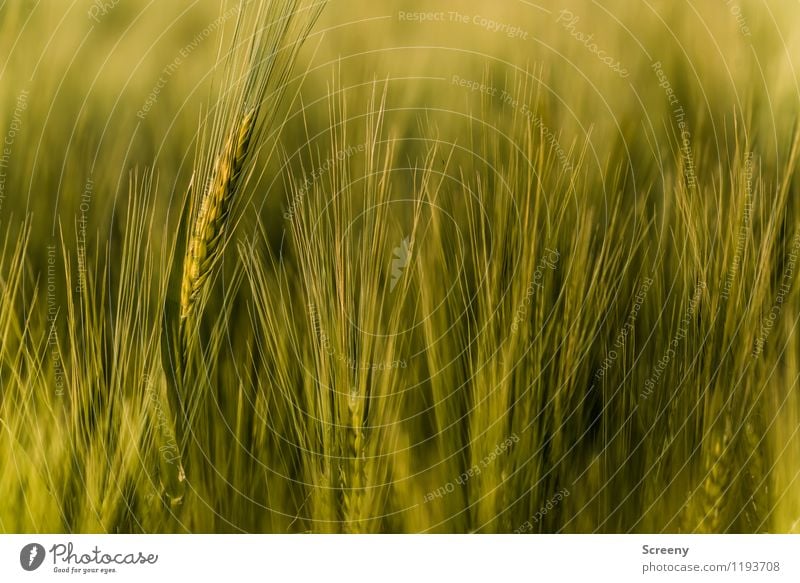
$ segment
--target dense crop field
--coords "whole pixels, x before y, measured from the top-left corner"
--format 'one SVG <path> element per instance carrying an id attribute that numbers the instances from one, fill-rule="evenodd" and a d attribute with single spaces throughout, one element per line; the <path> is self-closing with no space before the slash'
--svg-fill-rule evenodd
<path id="1" fill-rule="evenodd" d="M 298 0 L 161 2 L 0 0 L 0 532 L 64 532 L 585 532 L 800 532 L 800 320 L 799 37 L 800 4 L 789 0 L 630 1 L 428 1 Z"/>

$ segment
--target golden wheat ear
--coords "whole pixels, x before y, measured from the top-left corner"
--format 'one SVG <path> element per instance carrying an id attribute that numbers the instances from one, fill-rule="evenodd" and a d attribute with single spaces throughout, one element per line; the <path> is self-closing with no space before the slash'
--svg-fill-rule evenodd
<path id="1" fill-rule="evenodd" d="M 196 395 L 187 395 L 181 388 L 190 365 L 189 358 L 199 319 L 198 302 L 206 291 L 212 275 L 222 255 L 230 219 L 232 203 L 240 186 L 242 172 L 249 152 L 258 110 L 254 107 L 247 110 L 229 136 L 215 163 L 207 189 L 203 192 L 198 211 L 192 225 L 186 227 L 189 236 L 183 263 L 177 323 L 177 343 L 175 356 L 178 366 L 177 382 L 173 388 L 176 393 L 173 401 L 179 403 L 179 421 L 181 438 L 186 439 L 186 430 L 196 405 Z M 190 403 L 190 396 L 195 400 Z"/>
<path id="2" fill-rule="evenodd" d="M 208 189 L 202 193 L 200 206 L 193 223 L 189 208 L 195 185 L 193 176 L 180 221 L 177 248 L 186 248 L 182 271 L 178 271 L 171 279 L 164 304 L 161 343 L 161 360 L 167 383 L 167 395 L 175 424 L 176 458 L 169 466 L 162 465 L 163 475 L 162 484 L 171 504 L 180 503 L 185 489 L 185 472 L 183 463 L 188 427 L 197 400 L 183 390 L 186 382 L 185 376 L 190 367 L 189 356 L 192 335 L 196 325 L 196 304 L 205 290 L 216 265 L 222 255 L 230 214 L 231 204 L 240 185 L 242 173 L 249 150 L 257 113 L 256 108 L 249 108 L 230 135 L 215 163 Z M 174 277 L 182 273 L 179 283 Z"/>
<path id="3" fill-rule="evenodd" d="M 180 315 L 182 328 L 187 328 L 195 306 L 208 280 L 221 256 L 230 215 L 231 204 L 238 189 L 243 167 L 248 153 L 256 116 L 256 108 L 250 108 L 233 133 L 229 137 L 221 155 L 216 161 L 210 184 L 202 199 L 184 260 L 181 290 Z"/>

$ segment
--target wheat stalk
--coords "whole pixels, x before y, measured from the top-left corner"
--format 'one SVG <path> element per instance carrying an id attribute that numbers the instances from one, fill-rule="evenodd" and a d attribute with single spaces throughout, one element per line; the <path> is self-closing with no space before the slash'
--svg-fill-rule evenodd
<path id="1" fill-rule="evenodd" d="M 186 331 L 193 315 L 194 308 L 221 255 L 232 201 L 238 188 L 242 171 L 248 152 L 256 115 L 256 108 L 251 108 L 243 117 L 239 125 L 229 137 L 221 155 L 216 161 L 210 185 L 203 197 L 184 260 L 183 277 L 181 287 L 180 320 L 182 328 Z"/>
<path id="2" fill-rule="evenodd" d="M 300 0 L 258 3 L 253 13 L 240 12 L 234 38 L 234 46 L 240 46 L 238 40 L 252 34 L 250 42 L 240 44 L 245 48 L 242 53 L 234 51 L 229 61 L 226 85 L 237 88 L 222 100 L 231 107 L 220 107 L 213 125 L 215 140 L 220 129 L 229 127 L 227 111 L 242 111 L 241 117 L 233 119 L 230 134 L 216 158 L 208 181 L 204 182 L 198 212 L 180 220 L 176 249 L 188 238 L 181 270 L 172 270 L 164 305 L 162 335 L 162 365 L 167 375 L 170 406 L 176 417 L 176 437 L 180 457 L 175 476 L 167 476 L 182 485 L 184 480 L 182 460 L 185 455 L 188 430 L 202 402 L 199 391 L 187 391 L 195 380 L 192 375 L 196 366 L 197 330 L 204 298 L 224 250 L 233 201 L 241 187 L 243 171 L 251 149 L 251 140 L 256 132 L 257 118 L 270 86 L 279 87 L 277 99 L 272 95 L 273 102 L 277 105 L 285 88 L 289 73 L 303 40 L 307 37 L 324 4 L 317 3 L 307 12 L 299 10 Z M 270 27 L 263 33 L 247 24 L 260 22 L 283 14 L 283 25 Z M 267 117 L 259 121 L 267 126 L 278 108 L 274 106 Z M 206 167 L 202 164 L 195 170 L 198 177 L 207 178 Z M 193 180 L 190 190 L 189 201 L 195 185 Z"/>
<path id="3" fill-rule="evenodd" d="M 349 395 L 348 403 L 349 421 L 346 432 L 346 450 L 348 471 L 342 473 L 342 497 L 344 521 L 344 531 L 350 533 L 358 533 L 362 531 L 361 514 L 363 491 L 366 482 L 365 465 L 365 439 L 363 425 L 363 410 L 359 403 L 358 397 L 354 392 Z"/>
<path id="4" fill-rule="evenodd" d="M 730 451 L 726 451 L 727 439 L 720 437 L 715 431 L 705 439 L 702 460 L 702 466 L 705 473 L 702 483 L 690 494 L 682 510 L 680 531 L 686 533 L 721 534 L 721 529 L 728 527 L 724 514 L 726 509 L 725 498 L 731 478 L 729 467 Z"/>
<path id="5" fill-rule="evenodd" d="M 684 508 L 682 531 L 689 533 L 719 534 L 730 525 L 725 518 L 726 503 L 725 498 L 730 482 L 731 474 L 729 466 L 730 452 L 726 451 L 727 439 L 716 435 L 706 438 L 711 442 L 704 456 L 704 468 L 706 472 L 703 482 L 693 494 Z"/>
<path id="6" fill-rule="evenodd" d="M 753 415 L 744 424 L 740 432 L 740 455 L 736 465 L 741 473 L 740 482 L 740 494 L 744 507 L 741 512 L 743 522 L 741 530 L 747 533 L 760 533 L 766 529 L 769 516 L 769 504 L 766 471 L 767 466 L 765 449 L 763 441 L 763 430 L 757 417 Z"/>
<path id="7" fill-rule="evenodd" d="M 722 533 L 720 529 L 728 526 L 724 519 L 725 496 L 730 480 L 730 470 L 728 466 L 728 457 L 725 453 L 725 443 L 717 437 L 712 447 L 708 462 L 707 474 L 703 484 L 701 512 L 702 516 L 698 528 L 700 532 L 717 534 Z"/>
<path id="8" fill-rule="evenodd" d="M 212 275 L 223 253 L 232 203 L 239 188 L 242 171 L 248 154 L 256 117 L 256 108 L 250 108 L 230 134 L 221 153 L 216 160 L 208 188 L 204 194 L 194 224 L 184 259 L 181 286 L 179 329 L 179 349 L 176 357 L 180 364 L 181 377 L 187 375 L 190 368 L 190 354 L 194 339 L 198 313 L 197 304 L 207 289 Z M 184 402 L 180 431 L 181 439 L 186 437 L 185 427 L 190 421 L 198 402 L 197 395 L 191 395 L 193 401 L 188 405 Z M 183 394 L 186 401 L 191 396 Z"/>
<path id="9" fill-rule="evenodd" d="M 222 255 L 233 201 L 240 186 L 241 176 L 249 151 L 257 112 L 255 107 L 248 109 L 227 140 L 221 153 L 216 160 L 209 185 L 202 198 L 183 260 L 183 271 L 180 286 L 180 299 L 178 325 L 178 345 L 172 347 L 170 359 L 164 370 L 172 370 L 173 374 L 168 376 L 168 392 L 171 406 L 178 415 L 176 427 L 177 452 L 175 462 L 164 468 L 168 473 L 162 481 L 162 487 L 174 505 L 183 499 L 185 472 L 182 461 L 186 428 L 199 402 L 196 395 L 187 395 L 182 388 L 187 384 L 187 372 L 190 368 L 190 355 L 198 313 L 197 306 Z"/>

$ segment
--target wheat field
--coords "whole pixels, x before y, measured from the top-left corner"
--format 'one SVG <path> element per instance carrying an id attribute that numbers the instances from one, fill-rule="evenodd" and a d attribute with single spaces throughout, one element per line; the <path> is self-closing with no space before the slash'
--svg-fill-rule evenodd
<path id="1" fill-rule="evenodd" d="M 794 0 L 523 1 L 201 0 L 192 2 L 0 0 L 0 533 L 800 533 L 800 263 L 800 75 L 800 4 Z"/>

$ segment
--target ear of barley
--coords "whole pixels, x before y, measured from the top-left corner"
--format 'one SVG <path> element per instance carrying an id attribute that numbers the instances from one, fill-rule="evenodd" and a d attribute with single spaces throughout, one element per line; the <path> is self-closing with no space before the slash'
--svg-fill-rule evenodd
<path id="1" fill-rule="evenodd" d="M 703 475 L 703 480 L 691 494 L 682 510 L 680 531 L 686 533 L 713 534 L 719 534 L 730 525 L 726 515 L 727 505 L 725 499 L 728 493 L 731 474 L 729 466 L 730 460 L 730 455 L 726 448 L 728 440 L 715 432 L 706 438 L 703 444 L 703 455 L 701 464 Z"/>
<path id="2" fill-rule="evenodd" d="M 353 534 L 363 532 L 364 528 L 362 520 L 362 505 L 363 491 L 366 483 L 365 466 L 365 442 L 363 416 L 363 409 L 356 394 L 351 394 L 348 401 L 348 411 L 350 417 L 345 436 L 346 441 L 347 471 L 342 473 L 341 479 L 344 526 L 345 532 Z"/>
<path id="3" fill-rule="evenodd" d="M 699 533 L 720 534 L 729 526 L 725 514 L 725 498 L 728 490 L 730 479 L 729 457 L 725 451 L 726 444 L 718 438 L 713 444 L 711 454 L 708 459 L 707 475 L 703 484 L 703 502 L 701 510 L 702 515 L 698 529 Z"/>
<path id="4" fill-rule="evenodd" d="M 744 503 L 744 507 L 741 512 L 742 525 L 739 530 L 746 533 L 759 533 L 769 529 L 769 517 L 770 511 L 769 494 L 767 486 L 767 455 L 765 451 L 764 434 L 760 420 L 757 416 L 753 415 L 744 423 L 739 437 L 741 444 L 738 449 L 741 453 L 736 465 L 740 472 L 740 496 Z"/>
<path id="5" fill-rule="evenodd" d="M 270 108 L 271 115 L 257 123 L 260 110 L 270 87 L 278 88 L 278 96 L 272 102 L 279 103 L 291 68 L 300 46 L 309 33 L 325 2 L 319 2 L 308 12 L 299 10 L 299 0 L 282 0 L 251 4 L 254 12 L 240 11 L 232 46 L 244 46 L 243 52 L 231 51 L 225 85 L 239 88 L 222 100 L 242 115 L 233 119 L 231 132 L 215 160 L 211 173 L 207 177 L 204 158 L 192 179 L 202 176 L 208 179 L 203 190 L 199 190 L 197 213 L 192 212 L 190 203 L 181 218 L 175 249 L 184 249 L 182 268 L 171 270 L 164 303 L 161 348 L 162 365 L 167 376 L 167 392 L 178 445 L 178 463 L 169 465 L 166 475 L 167 482 L 183 484 L 185 477 L 183 461 L 188 464 L 187 435 L 202 402 L 198 392 L 189 390 L 195 383 L 193 376 L 197 363 L 197 330 L 203 297 L 224 250 L 230 219 L 232 204 L 241 186 L 243 171 L 259 124 L 268 125 L 277 108 Z M 229 127 L 227 113 L 231 108 L 220 107 L 218 115 L 211 123 L 215 142 L 218 130 Z M 280 16 L 285 25 L 250 29 L 248 23 L 257 23 Z M 190 186 L 189 201 L 195 202 L 192 186 L 201 187 L 198 182 Z M 177 496 L 170 496 L 172 502 L 183 499 L 179 491 Z M 280 49 L 285 43 L 292 49 L 287 52 Z M 248 31 L 252 36 L 249 43 L 239 41 L 248 37 Z M 243 84 L 238 83 L 243 75 L 248 80 Z"/>
<path id="6" fill-rule="evenodd" d="M 185 256 L 181 289 L 181 308 L 180 317 L 182 329 L 190 328 L 189 323 L 196 303 L 222 254 L 223 245 L 232 202 L 240 182 L 241 175 L 248 152 L 256 115 L 256 108 L 250 108 L 228 139 L 222 152 L 215 164 L 210 184 L 203 196 Z"/>
<path id="7" fill-rule="evenodd" d="M 185 376 L 190 368 L 189 355 L 193 330 L 196 322 L 196 305 L 222 254 L 232 202 L 240 185 L 241 176 L 249 150 L 257 113 L 256 108 L 249 108 L 228 138 L 222 151 L 216 161 L 208 187 L 203 194 L 198 213 L 193 225 L 189 229 L 189 240 L 183 262 L 183 270 L 180 285 L 180 303 L 176 307 L 174 301 L 167 298 L 164 315 L 162 361 L 167 377 L 169 403 L 177 418 L 175 423 L 176 439 L 175 463 L 166 465 L 162 464 L 164 488 L 173 505 L 183 499 L 185 473 L 183 465 L 184 448 L 188 425 L 197 404 L 196 396 L 186 394 L 183 388 L 186 382 Z M 169 323 L 174 315 L 178 315 L 177 336 L 172 338 L 170 330 L 175 330 Z"/>

